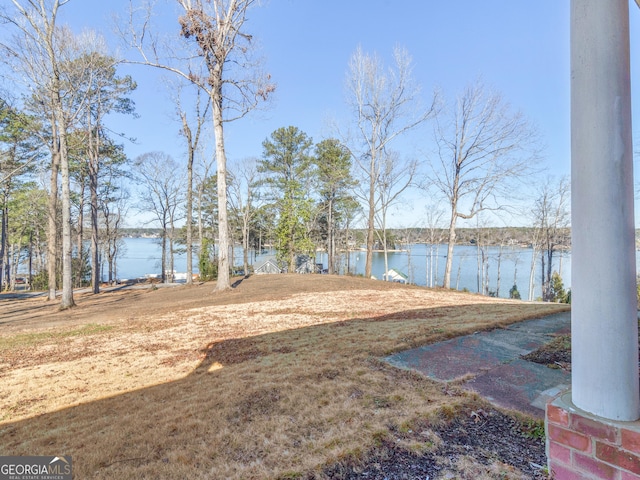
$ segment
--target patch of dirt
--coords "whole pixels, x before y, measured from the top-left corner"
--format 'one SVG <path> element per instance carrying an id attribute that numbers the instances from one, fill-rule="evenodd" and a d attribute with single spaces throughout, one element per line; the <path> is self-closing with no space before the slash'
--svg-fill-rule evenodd
<path id="1" fill-rule="evenodd" d="M 559 335 L 550 342 L 544 345 L 538 349 L 521 357 L 525 360 L 548 366 L 550 368 L 563 369 L 571 372 L 571 335 Z M 640 360 L 640 333 L 639 335 L 639 362 Z"/>
<path id="2" fill-rule="evenodd" d="M 392 437 L 384 439 L 379 447 L 367 455 L 364 461 L 337 464 L 326 468 L 323 473 L 327 478 L 343 480 L 407 480 L 431 478 L 459 479 L 464 478 L 543 479 L 547 479 L 544 431 L 541 423 L 523 424 L 515 418 L 492 408 L 476 410 L 467 409 L 459 414 L 452 420 L 437 427 L 430 426 L 430 431 L 409 431 L 405 433 L 392 432 Z M 434 439 L 429 437 L 434 433 L 438 436 Z"/>
<path id="3" fill-rule="evenodd" d="M 560 335 L 538 349 L 521 357 L 525 360 L 540 364 L 545 365 L 551 368 L 562 368 L 567 370 L 571 369 L 571 335 Z"/>

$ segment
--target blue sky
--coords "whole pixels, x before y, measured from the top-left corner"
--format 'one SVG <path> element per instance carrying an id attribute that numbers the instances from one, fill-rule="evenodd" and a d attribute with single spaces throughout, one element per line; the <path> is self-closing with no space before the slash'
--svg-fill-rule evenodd
<path id="1" fill-rule="evenodd" d="M 500 91 L 515 110 L 521 110 L 539 129 L 545 147 L 544 164 L 552 175 L 568 174 L 570 169 L 569 79 L 569 0 L 540 0 L 533 2 L 506 0 L 394 0 L 269 0 L 250 12 L 247 30 L 259 44 L 265 67 L 278 87 L 269 109 L 260 111 L 227 126 L 227 152 L 230 162 L 263 153 L 261 143 L 277 128 L 293 124 L 318 141 L 333 135 L 329 119 L 344 125 L 349 119 L 346 107 L 344 86 L 349 58 L 359 44 L 366 53 L 377 52 L 389 65 L 394 45 L 405 47 L 414 59 L 414 78 L 422 87 L 426 102 L 436 86 L 450 101 L 468 84 L 479 78 L 488 86 Z M 112 118 L 114 128 L 138 139 L 137 144 L 127 144 L 126 149 L 131 158 L 151 150 L 163 150 L 178 159 L 183 158 L 185 148 L 178 134 L 180 126 L 173 114 L 174 108 L 160 79 L 160 72 L 141 67 L 124 67 L 122 73 L 132 74 L 140 86 L 134 94 L 139 119 Z M 63 8 L 63 19 L 76 30 L 88 27 L 101 30 L 115 49 L 119 44 L 111 33 L 111 12 L 125 13 L 129 1 L 74 0 Z M 431 147 L 431 125 L 427 126 L 396 146 L 408 155 L 425 157 Z M 174 2 L 159 0 L 156 20 L 170 33 L 178 33 Z M 397 221 L 414 223 L 428 201 L 416 194 L 396 217 Z M 632 46 L 640 41 L 637 37 L 640 10 L 631 2 Z M 637 85 L 640 73 L 632 57 L 633 85 Z M 513 224 L 521 223 L 515 218 L 507 222 Z"/>

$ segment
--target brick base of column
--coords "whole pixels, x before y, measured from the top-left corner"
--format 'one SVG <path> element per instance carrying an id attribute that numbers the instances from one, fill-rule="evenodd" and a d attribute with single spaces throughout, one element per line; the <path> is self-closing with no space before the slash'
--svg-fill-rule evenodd
<path id="1" fill-rule="evenodd" d="M 551 478 L 558 480 L 594 480 L 598 479 L 615 480 L 640 480 L 640 421 L 632 422 L 617 422 L 601 418 L 580 410 L 572 404 L 570 392 L 566 392 L 547 404 L 545 424 L 546 430 L 546 450 Z"/>

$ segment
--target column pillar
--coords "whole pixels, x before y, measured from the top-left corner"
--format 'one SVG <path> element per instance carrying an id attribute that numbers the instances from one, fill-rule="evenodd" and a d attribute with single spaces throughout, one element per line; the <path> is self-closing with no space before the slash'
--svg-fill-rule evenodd
<path id="1" fill-rule="evenodd" d="M 629 15 L 628 0 L 571 0 L 571 104 L 572 252 L 572 402 L 578 409 L 612 420 L 633 421 L 640 417 L 638 370 L 638 331 L 637 320 L 632 135 L 629 56 Z"/>

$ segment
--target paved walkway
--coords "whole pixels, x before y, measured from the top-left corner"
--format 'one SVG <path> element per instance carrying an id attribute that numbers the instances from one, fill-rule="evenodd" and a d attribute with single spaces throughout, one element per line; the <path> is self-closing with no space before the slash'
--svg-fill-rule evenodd
<path id="1" fill-rule="evenodd" d="M 498 406 L 518 410 L 543 419 L 546 401 L 571 385 L 571 376 L 569 372 L 526 361 L 519 358 L 547 343 L 556 335 L 570 333 L 570 311 L 559 314 L 518 323 L 505 328 L 465 336 L 395 354 L 384 359 L 389 363 L 400 368 L 415 370 L 431 378 L 444 382 L 469 377 L 463 383 L 464 387 L 475 391 Z"/>

